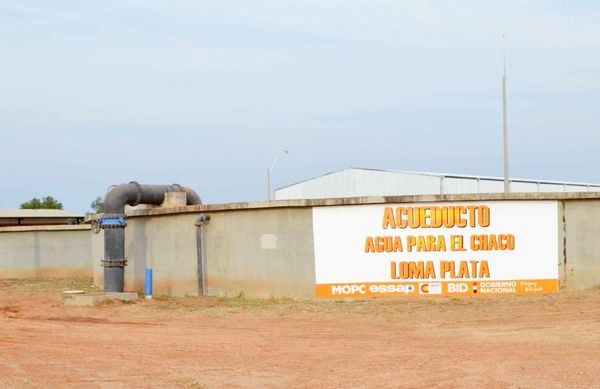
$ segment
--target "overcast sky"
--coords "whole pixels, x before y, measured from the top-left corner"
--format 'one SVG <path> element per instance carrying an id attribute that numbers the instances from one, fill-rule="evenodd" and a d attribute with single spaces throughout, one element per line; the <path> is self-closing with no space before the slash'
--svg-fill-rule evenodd
<path id="1" fill-rule="evenodd" d="M 266 171 L 278 149 L 288 146 L 290 153 L 279 159 L 273 173 L 275 187 L 351 166 L 502 176 L 501 31 L 506 30 L 508 75 L 511 176 L 600 183 L 600 3 L 595 1 L 409 1 L 389 0 L 141 1 L 120 0 L 98 1 L 0 1 L 0 207 L 13 208 L 33 196 L 53 195 L 63 201 L 66 209 L 85 212 L 92 200 L 113 184 L 135 180 L 144 183 L 179 183 L 195 188 L 207 203 L 266 199 Z"/>

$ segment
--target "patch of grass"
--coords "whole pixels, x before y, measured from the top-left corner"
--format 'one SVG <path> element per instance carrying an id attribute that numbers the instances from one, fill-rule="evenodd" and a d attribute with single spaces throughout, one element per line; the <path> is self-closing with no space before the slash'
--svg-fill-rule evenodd
<path id="1" fill-rule="evenodd" d="M 12 295 L 53 294 L 57 294 L 67 290 L 82 290 L 86 292 L 99 291 L 93 285 L 93 279 L 86 277 L 75 277 L 71 278 L 39 278 L 17 279 L 12 279 L 0 280 L 0 292 Z"/>
<path id="2" fill-rule="evenodd" d="M 206 388 L 208 387 L 203 384 L 195 382 L 188 385 L 188 388 L 193 389 L 208 389 Z"/>
<path id="3" fill-rule="evenodd" d="M 207 317 L 221 317 L 246 311 L 269 311 L 276 310 L 284 314 L 288 311 L 295 311 L 300 303 L 290 299 L 283 299 L 271 297 L 262 299 L 256 298 L 249 299 L 239 295 L 235 297 L 183 297 L 179 298 L 173 297 L 156 297 L 150 302 L 144 304 L 145 309 L 183 313 L 199 313 Z"/>
<path id="4" fill-rule="evenodd" d="M 205 385 L 201 383 L 199 383 L 193 380 L 183 379 L 178 379 L 177 382 L 181 387 L 184 387 L 190 389 L 206 389 L 209 388 Z"/>
<path id="5" fill-rule="evenodd" d="M 480 296 L 476 298 L 459 297 L 424 299 L 411 298 L 324 300 L 296 300 L 271 296 L 267 298 L 247 298 L 242 292 L 231 297 L 172 297 L 156 296 L 151 300 L 139 299 L 135 303 L 123 304 L 132 306 L 122 308 L 152 313 L 152 311 L 178 315 L 198 315 L 209 318 L 221 318 L 236 314 L 274 314 L 280 316 L 312 314 L 354 314 L 375 316 L 398 317 L 409 314 L 426 317 L 469 306 L 482 312 L 489 312 L 508 307 L 535 304 L 553 312 L 564 307 L 567 301 L 578 301 L 597 296 L 600 291 L 600 286 L 586 292 L 566 292 L 555 295 L 533 296 L 509 296 L 495 297 Z M 92 278 L 79 277 L 81 278 L 39 278 L 0 280 L 0 295 L 36 295 L 59 296 L 63 290 L 82 290 L 86 292 L 99 292 L 92 285 Z"/>

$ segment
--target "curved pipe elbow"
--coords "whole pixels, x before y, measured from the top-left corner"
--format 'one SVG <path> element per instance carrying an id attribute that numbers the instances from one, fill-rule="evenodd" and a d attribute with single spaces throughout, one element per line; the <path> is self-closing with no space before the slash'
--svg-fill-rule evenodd
<path id="1" fill-rule="evenodd" d="M 123 214 L 125 205 L 129 204 L 134 206 L 140 195 L 138 188 L 133 184 L 121 184 L 116 186 L 106 194 L 105 203 L 105 213 L 114 214 Z"/>
<path id="2" fill-rule="evenodd" d="M 189 188 L 182 186 L 181 185 L 181 189 L 186 193 L 186 204 L 189 205 L 201 205 L 202 203 L 200 196 L 193 190 Z"/>

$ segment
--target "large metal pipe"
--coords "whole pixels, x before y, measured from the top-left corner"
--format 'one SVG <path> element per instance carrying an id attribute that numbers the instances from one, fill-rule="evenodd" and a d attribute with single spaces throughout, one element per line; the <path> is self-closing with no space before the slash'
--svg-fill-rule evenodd
<path id="1" fill-rule="evenodd" d="M 118 185 L 112 188 L 107 194 L 105 200 L 105 213 L 100 219 L 100 227 L 105 229 L 104 238 L 104 257 L 102 264 L 104 268 L 104 292 L 124 292 L 124 269 L 126 265 L 125 254 L 125 235 L 124 230 L 126 226 L 125 205 L 135 206 L 141 204 L 149 204 L 160 205 L 163 201 L 167 192 L 186 192 L 186 205 L 194 205 L 201 204 L 201 200 L 197 193 L 190 189 L 177 184 L 171 185 L 142 185 L 135 182 Z"/>

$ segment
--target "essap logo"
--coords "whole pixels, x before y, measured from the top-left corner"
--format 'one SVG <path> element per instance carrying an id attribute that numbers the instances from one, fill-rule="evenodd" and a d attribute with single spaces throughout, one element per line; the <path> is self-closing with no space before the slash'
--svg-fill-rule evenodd
<path id="1" fill-rule="evenodd" d="M 442 294 L 442 284 L 440 283 L 420 283 L 419 286 L 419 294 L 427 294 L 434 295 L 432 294 L 438 295 Z"/>

